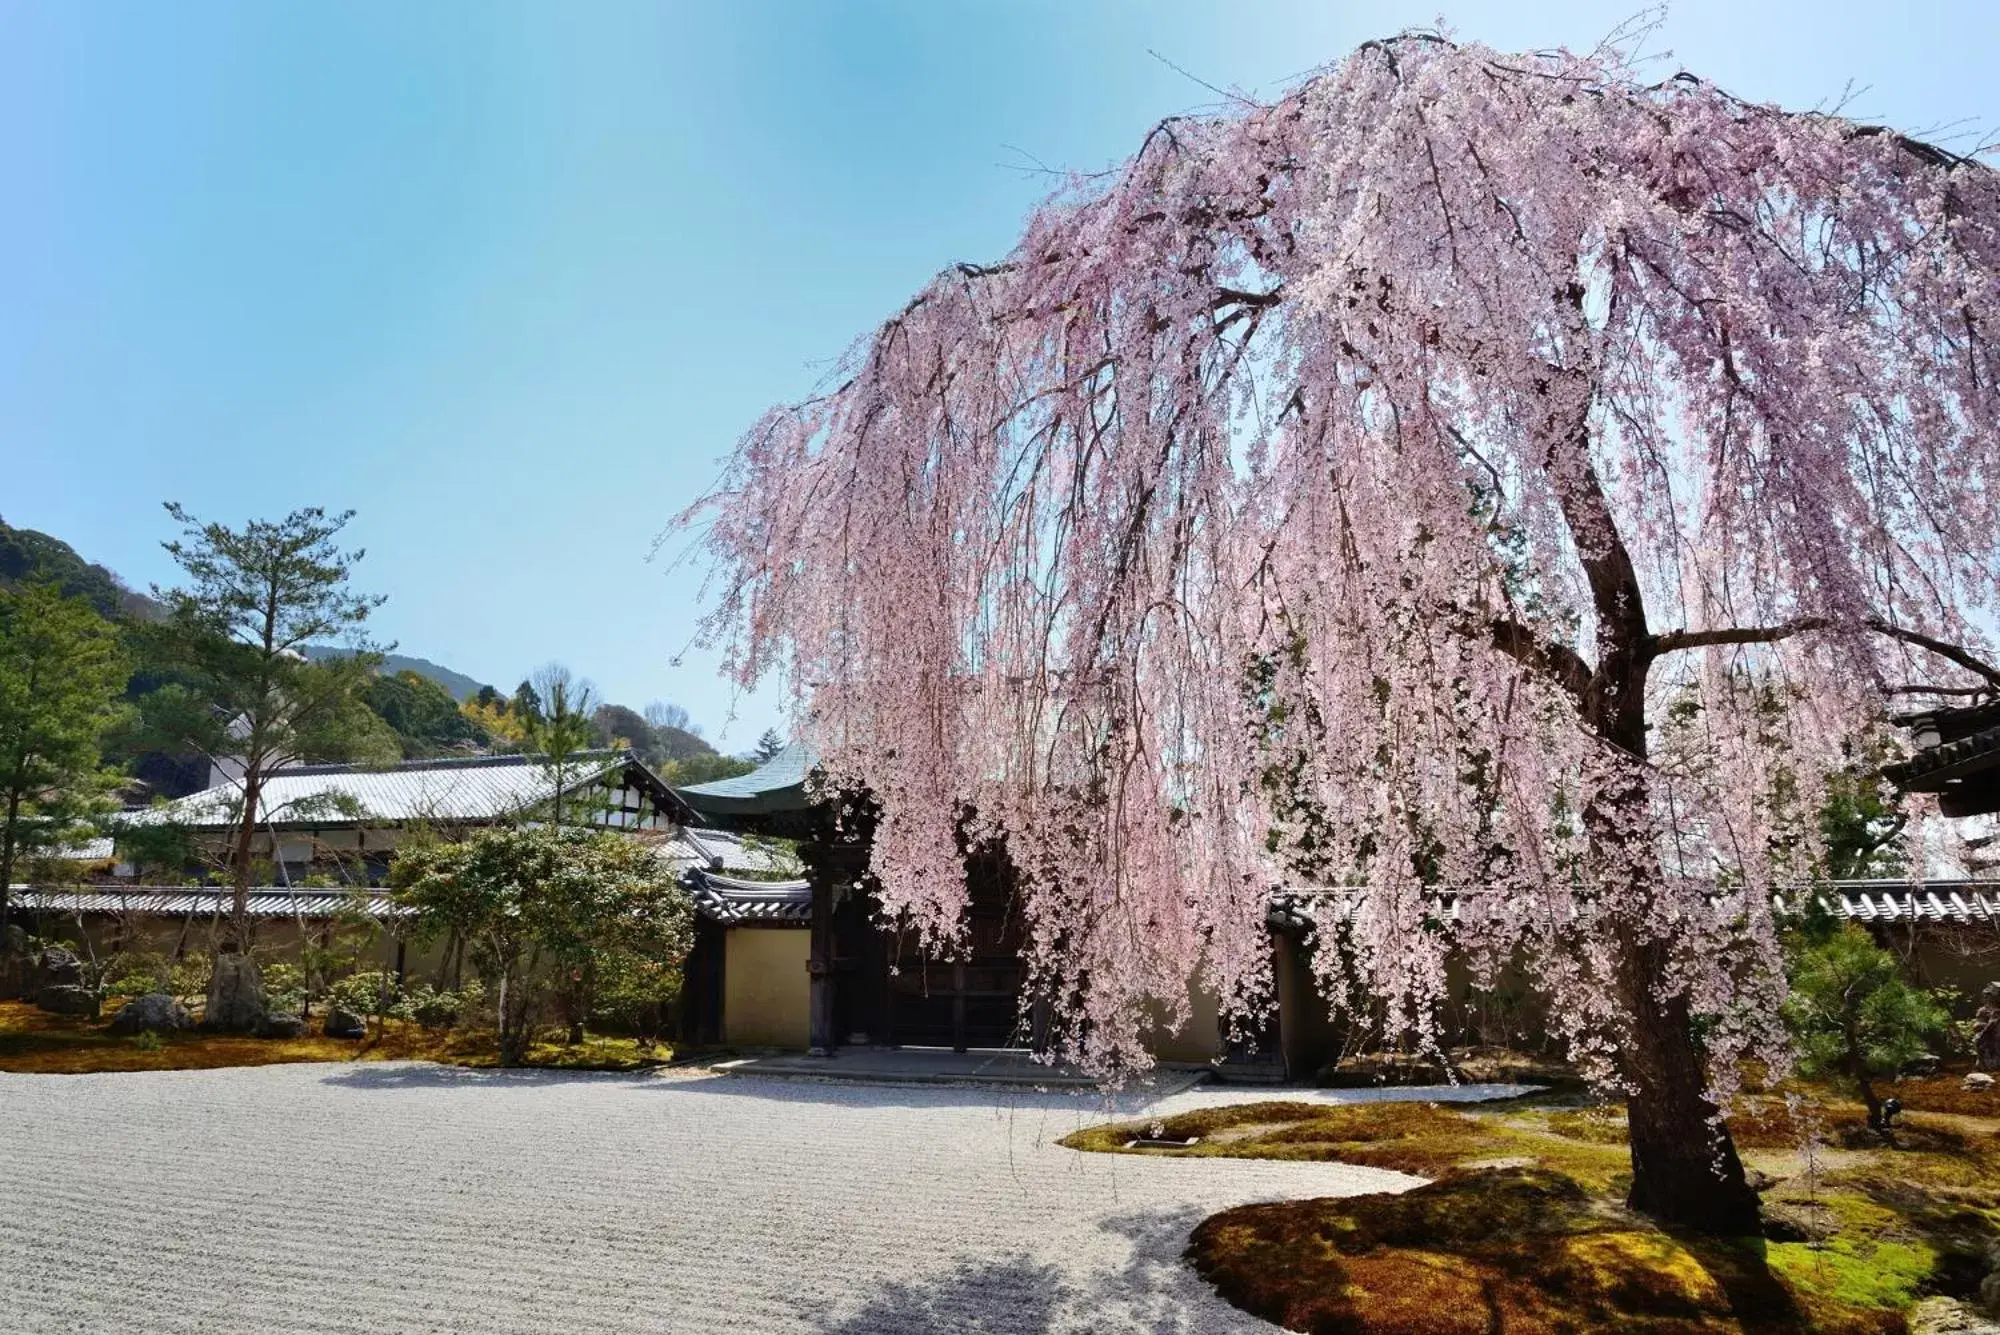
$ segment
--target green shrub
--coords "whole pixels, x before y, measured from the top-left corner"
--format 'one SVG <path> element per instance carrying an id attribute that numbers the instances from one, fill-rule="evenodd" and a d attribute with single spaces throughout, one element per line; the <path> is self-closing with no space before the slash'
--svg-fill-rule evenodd
<path id="1" fill-rule="evenodd" d="M 103 974 L 104 990 L 108 996 L 129 998 L 172 989 L 173 963 L 162 953 L 151 951 L 126 951 L 114 956 L 106 965 Z"/>
<path id="2" fill-rule="evenodd" d="M 394 1013 L 401 994 L 396 975 L 387 971 L 374 970 L 355 972 L 333 982 L 326 991 L 330 1004 L 358 1016 L 390 1015 Z"/>
<path id="3" fill-rule="evenodd" d="M 306 978 L 303 969 L 297 964 L 281 961 L 268 964 L 261 971 L 268 1008 L 272 1013 L 303 1014 L 307 998 Z"/>
<path id="4" fill-rule="evenodd" d="M 1947 1014 L 1933 997 L 1904 978 L 1896 956 L 1878 946 L 1865 930 L 1850 923 L 1796 949 L 1790 963 L 1790 994 L 1784 1015 L 1801 1050 L 1803 1072 L 1844 1082 L 1866 1103 L 1870 1128 L 1885 1132 L 1889 1125 L 1872 1082 L 1891 1076 L 1928 1050 L 1928 1040 L 1946 1028 Z"/>
<path id="5" fill-rule="evenodd" d="M 467 1013 L 475 1009 L 482 995 L 482 989 L 475 983 L 460 991 L 437 989 L 428 984 L 420 984 L 404 993 L 392 1012 L 398 1017 L 412 1021 L 427 1029 L 448 1029 L 458 1025 Z"/>
<path id="6" fill-rule="evenodd" d="M 174 963 L 170 971 L 166 990 L 184 1003 L 205 999 L 213 971 L 213 960 L 203 952 L 190 952 Z"/>

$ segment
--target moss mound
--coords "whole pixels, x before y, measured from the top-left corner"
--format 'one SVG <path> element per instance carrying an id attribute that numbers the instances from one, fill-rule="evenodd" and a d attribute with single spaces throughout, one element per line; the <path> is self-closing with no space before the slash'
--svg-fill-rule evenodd
<path id="1" fill-rule="evenodd" d="M 1253 1205 L 1218 1213 L 1195 1228 L 1188 1259 L 1230 1302 L 1287 1328 L 1322 1335 L 1570 1335 L 1614 1331 L 1651 1335 L 1741 1335 L 1786 1332 L 1884 1333 L 1903 1329 L 1901 1314 L 1857 1295 L 1803 1291 L 1766 1260 L 1764 1243 L 1678 1238 L 1622 1213 L 1562 1173 L 1518 1168 L 1464 1172 L 1406 1193 Z"/>
<path id="2" fill-rule="evenodd" d="M 1354 1163 L 1423 1175 L 1441 1173 L 1490 1149 L 1480 1123 L 1459 1113 L 1421 1102 L 1338 1105 L 1278 1102 L 1206 1109 L 1150 1122 L 1125 1123 L 1091 1128 L 1072 1134 L 1061 1142 L 1069 1148 L 1120 1153 L 1166 1154 L 1178 1157 L 1241 1157 Z M 1125 1147 L 1135 1136 L 1179 1140 L 1198 1138 L 1193 1146 L 1164 1150 Z"/>
<path id="3" fill-rule="evenodd" d="M 1348 1163 L 1434 1177 L 1465 1167 L 1531 1163 L 1556 1170 L 1593 1189 L 1622 1191 L 1629 1169 L 1620 1115 L 1615 1135 L 1565 1136 L 1552 1129 L 1552 1123 L 1581 1127 L 1568 1109 L 1524 1108 L 1512 1101 L 1475 1113 L 1467 1106 L 1409 1102 L 1375 1102 L 1341 1105 L 1295 1102 L 1270 1102 L 1200 1110 L 1148 1122 L 1130 1122 L 1087 1128 L 1059 1142 L 1073 1149 L 1183 1157 L 1235 1157 Z M 1125 1147 L 1136 1136 L 1179 1140 L 1198 1138 L 1193 1146 L 1162 1149 Z"/>

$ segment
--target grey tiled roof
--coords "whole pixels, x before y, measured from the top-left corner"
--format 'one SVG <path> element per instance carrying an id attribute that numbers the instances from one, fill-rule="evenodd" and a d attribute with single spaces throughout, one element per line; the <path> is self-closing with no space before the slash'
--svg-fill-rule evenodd
<path id="1" fill-rule="evenodd" d="M 752 922 L 807 924 L 811 917 L 811 887 L 804 880 L 779 882 L 743 880 L 697 869 L 688 874 L 697 912 L 727 927 Z"/>
<path id="2" fill-rule="evenodd" d="M 740 836 L 726 831 L 695 827 L 681 828 L 660 846 L 659 854 L 671 863 L 686 870 L 698 869 L 720 873 L 745 873 L 755 876 L 769 876 L 786 870 L 786 865 L 767 848 L 749 842 Z"/>
<path id="3" fill-rule="evenodd" d="M 1915 886 L 1903 881 L 1852 881 L 1835 883 L 1831 891 L 1820 894 L 1819 901 L 1841 918 L 1861 922 L 1975 922 L 2000 924 L 2000 881 L 1939 880 Z M 1788 908 L 1781 898 L 1778 907 L 1784 912 Z"/>
<path id="4" fill-rule="evenodd" d="M 92 885 L 70 889 L 16 887 L 9 893 L 17 906 L 29 910 L 60 913 L 227 916 L 232 910 L 232 893 L 228 888 L 152 886 L 110 887 Z M 396 904 L 387 891 L 295 890 L 280 887 L 260 887 L 249 892 L 249 914 L 257 918 L 330 920 L 356 908 L 379 920 L 404 916 L 410 911 Z"/>
<path id="5" fill-rule="evenodd" d="M 357 806 L 367 822 L 386 824 L 419 820 L 470 822 L 502 820 L 526 811 L 553 797 L 555 788 L 538 755 L 501 755 L 412 761 L 385 768 L 344 765 L 295 766 L 272 772 L 260 793 L 260 824 L 283 827 L 336 825 L 357 820 L 334 805 Z M 127 822 L 167 821 L 197 828 L 231 825 L 230 810 L 242 801 L 239 788 L 227 783 L 155 808 L 126 814 Z M 567 791 L 595 782 L 609 771 L 632 762 L 621 752 L 595 751 L 577 754 Z"/>
<path id="6" fill-rule="evenodd" d="M 1948 922 L 2000 924 L 2000 881 L 1935 880 L 1916 886 L 1902 880 L 1855 880 L 1835 882 L 1818 892 L 1804 889 L 1777 894 L 1773 909 L 1780 915 L 1799 912 L 1810 894 L 1838 918 L 1860 922 Z M 1331 898 L 1337 902 L 1337 917 L 1352 918 L 1366 896 L 1360 891 L 1285 891 L 1274 895 L 1266 919 L 1273 928 L 1300 930 L 1312 925 L 1314 903 Z M 1456 920 L 1464 894 L 1445 893 L 1438 897 L 1437 910 L 1446 920 Z"/>
<path id="7" fill-rule="evenodd" d="M 1959 770 L 1969 762 L 1989 758 L 1995 764 L 2000 764 L 2000 726 L 1993 726 L 1938 746 L 1922 749 L 1902 763 L 1886 767 L 1882 772 L 1890 781 L 1906 789 L 1925 790 L 1934 786 L 1926 778 L 1946 770 Z"/>

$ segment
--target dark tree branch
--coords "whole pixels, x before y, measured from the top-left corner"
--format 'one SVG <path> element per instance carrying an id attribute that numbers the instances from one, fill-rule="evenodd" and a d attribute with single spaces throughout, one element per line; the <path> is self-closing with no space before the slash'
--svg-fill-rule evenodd
<path id="1" fill-rule="evenodd" d="M 1492 624 L 1492 642 L 1495 648 L 1561 685 L 1581 707 L 1591 681 L 1591 669 L 1577 652 L 1565 645 L 1540 638 L 1529 628 L 1517 622 L 1500 620 Z"/>
<path id="2" fill-rule="evenodd" d="M 1895 626 L 1879 618 L 1869 618 L 1865 623 L 1868 628 L 1888 637 L 1923 648 L 1980 676 L 1996 687 L 2000 687 L 2000 669 L 1986 663 L 1961 647 L 1913 630 Z"/>
<path id="3" fill-rule="evenodd" d="M 2000 669 L 1988 664 L 1960 646 L 1908 628 L 1900 627 L 1878 617 L 1869 617 L 1862 623 L 1868 630 L 1925 649 L 1985 679 L 1989 686 L 1977 687 L 1900 686 L 1887 689 L 1890 694 L 1933 693 L 1943 695 L 1973 695 L 2000 687 Z M 1658 654 L 1703 647 L 1776 642 L 1804 632 L 1825 629 L 1833 624 L 1830 618 L 1815 615 L 1765 627 L 1735 627 L 1696 631 L 1684 630 L 1667 632 L 1652 637 L 1652 650 Z"/>
<path id="4" fill-rule="evenodd" d="M 1892 695 L 1918 695 L 1922 694 L 1942 696 L 1971 697 L 1992 694 L 1996 688 L 1989 686 L 1952 687 L 1931 685 L 1907 684 L 1887 687 L 1884 693 Z"/>
<path id="5" fill-rule="evenodd" d="M 1719 628 L 1707 630 L 1680 630 L 1661 633 L 1652 638 L 1652 650 L 1656 655 L 1690 649 L 1726 645 L 1739 645 L 1776 642 L 1804 632 L 1826 628 L 1831 623 L 1825 617 L 1806 617 L 1772 626 Z"/>

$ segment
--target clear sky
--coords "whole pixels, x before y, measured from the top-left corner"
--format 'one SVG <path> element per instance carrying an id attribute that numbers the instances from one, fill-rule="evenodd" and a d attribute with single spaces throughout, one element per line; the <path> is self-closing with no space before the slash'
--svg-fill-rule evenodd
<path id="1" fill-rule="evenodd" d="M 167 578 L 165 499 L 230 523 L 310 504 L 356 509 L 363 587 L 391 595 L 379 628 L 402 647 L 508 689 L 538 663 L 560 657 L 621 703 L 679 700 L 726 750 L 744 749 L 778 714 L 770 698 L 737 701 L 704 655 L 687 656 L 698 581 L 647 562 L 654 537 L 713 478 L 719 457 L 765 405 L 806 392 L 831 358 L 949 262 L 1002 254 L 1050 179 L 1024 167 L 1097 168 L 1128 153 L 1157 118 L 1217 100 L 1194 81 L 1265 91 L 1371 37 L 1444 18 L 1461 36 L 1509 49 L 1595 43 L 1637 3 L 1160 3 L 722 0 L 706 5 L 575 0 L 113 4 L 88 0 L 0 1 L 0 517 L 54 533 L 139 586 Z M 1652 44 L 1741 95 L 1800 107 L 1834 102 L 1853 83 L 1853 112 L 1919 131 L 2000 115 L 2000 5 L 1990 0 L 1864 5 L 1848 0 L 1682 0 Z"/>

